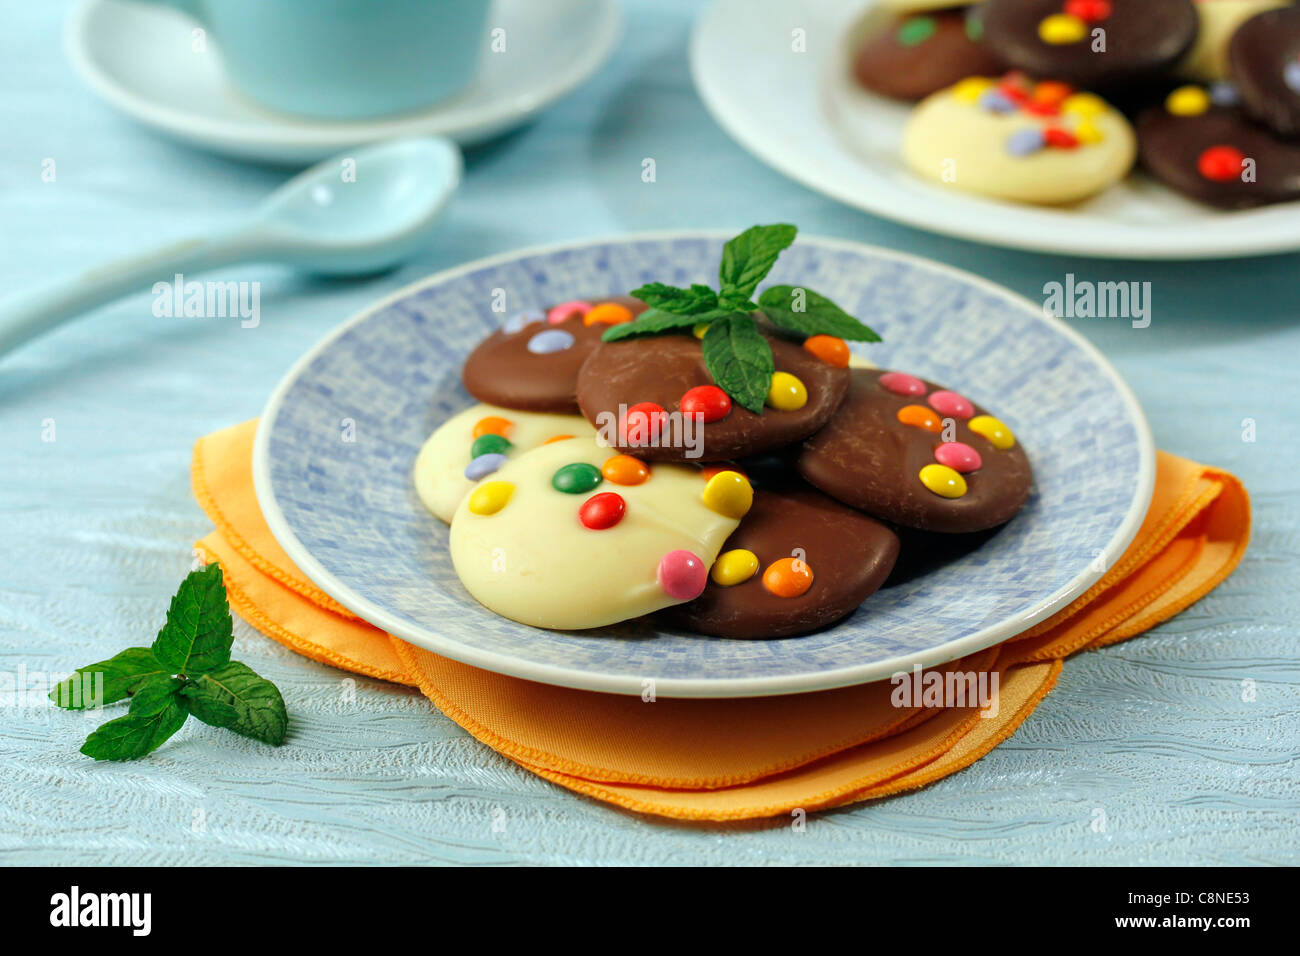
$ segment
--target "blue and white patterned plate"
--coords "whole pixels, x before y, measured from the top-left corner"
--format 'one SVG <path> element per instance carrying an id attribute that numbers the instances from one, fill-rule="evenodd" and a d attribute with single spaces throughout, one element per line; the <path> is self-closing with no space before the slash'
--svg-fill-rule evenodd
<path id="1" fill-rule="evenodd" d="M 640 622 L 589 632 L 553 632 L 516 624 L 483 608 L 461 587 L 447 552 L 447 529 L 421 506 L 410 477 L 418 448 L 439 423 L 472 401 L 459 382 L 464 356 L 504 318 L 492 308 L 503 289 L 509 313 L 576 297 L 623 292 L 655 279 L 680 285 L 715 280 L 724 233 L 639 236 L 532 250 L 472 263 L 410 286 L 345 323 L 296 364 L 273 394 L 259 426 L 254 456 L 256 494 L 276 538 L 311 581 L 364 619 L 414 644 L 475 666 L 542 682 L 600 691 L 640 694 L 647 680 L 665 697 L 753 696 L 811 691 L 887 678 L 898 671 L 947 661 L 1003 640 L 1050 615 L 1092 585 L 1132 540 L 1149 504 L 1154 478 L 1154 450 L 1145 418 L 1129 390 L 1106 360 L 1075 332 L 1020 297 L 971 275 L 916 258 L 848 242 L 802 238 L 780 258 L 769 281 L 813 287 L 872 325 L 885 341 L 862 351 L 875 363 L 937 380 L 989 406 L 1013 429 L 1034 463 L 1036 488 L 1023 512 L 983 547 L 935 572 L 877 593 L 847 620 L 818 634 L 768 641 L 738 641 L 701 637 Z"/>

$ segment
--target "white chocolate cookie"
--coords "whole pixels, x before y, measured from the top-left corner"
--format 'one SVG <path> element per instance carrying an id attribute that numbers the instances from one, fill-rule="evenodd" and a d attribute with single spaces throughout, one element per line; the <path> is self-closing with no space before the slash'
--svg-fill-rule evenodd
<path id="1" fill-rule="evenodd" d="M 746 478 L 731 470 L 712 475 L 689 465 L 640 462 L 586 437 L 543 445 L 510 460 L 462 501 L 451 522 L 450 551 L 456 571 L 469 593 L 492 611 L 525 624 L 555 629 L 587 629 L 626 620 L 695 598 L 703 591 L 709 570 L 720 549 L 752 502 L 752 491 Z"/>
<path id="2" fill-rule="evenodd" d="M 1288 5 L 1288 0 L 1196 0 L 1199 27 L 1195 43 L 1176 68 L 1180 75 L 1206 83 L 1224 80 L 1228 77 L 1228 45 L 1237 29 L 1247 20 L 1259 13 Z"/>
<path id="3" fill-rule="evenodd" d="M 924 100 L 913 112 L 904 131 L 903 153 L 906 164 L 917 174 L 953 188 L 1016 201 L 1054 205 L 1085 199 L 1121 179 L 1132 167 L 1136 154 L 1136 135 L 1123 115 L 1094 94 L 1076 92 L 1061 82 L 1033 82 L 1011 74 L 1002 80 L 971 77 Z"/>
<path id="4" fill-rule="evenodd" d="M 586 438 L 594 435 L 594 429 L 583 416 L 518 411 L 479 403 L 459 413 L 446 421 L 427 439 L 416 459 L 413 478 L 418 494 L 428 510 L 443 521 L 449 523 L 458 505 L 476 484 L 501 466 L 511 456 L 538 446 L 558 436 L 574 436 Z M 495 435 L 509 443 L 508 448 L 490 439 L 482 444 L 490 447 L 484 454 L 495 454 L 503 457 L 477 460 L 472 450 L 483 435 Z"/>

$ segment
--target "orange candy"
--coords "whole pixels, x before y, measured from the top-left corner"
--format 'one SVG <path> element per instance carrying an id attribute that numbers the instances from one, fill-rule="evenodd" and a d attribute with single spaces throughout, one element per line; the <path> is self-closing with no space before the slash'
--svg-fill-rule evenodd
<path id="1" fill-rule="evenodd" d="M 607 459 L 602 466 L 601 471 L 604 478 L 614 484 L 627 486 L 640 484 L 647 480 L 650 475 L 649 467 L 640 460 L 628 455 L 619 454 Z"/>
<path id="2" fill-rule="evenodd" d="M 488 416 L 481 419 L 473 426 L 473 437 L 478 438 L 488 434 L 493 434 L 507 437 L 514 424 L 508 419 L 498 416 Z"/>
<path id="3" fill-rule="evenodd" d="M 764 572 L 762 580 L 763 586 L 774 595 L 788 598 L 797 597 L 805 593 L 813 583 L 813 571 L 807 563 L 795 558 L 784 558 L 773 562 Z"/>
<path id="4" fill-rule="evenodd" d="M 542 444 L 549 444 L 574 438 L 576 436 L 569 434 L 557 434 L 546 439 Z"/>
<path id="5" fill-rule="evenodd" d="M 920 428 L 930 432 L 937 433 L 942 430 L 942 422 L 937 413 L 928 407 L 917 405 L 909 405 L 900 409 L 897 415 L 898 420 L 904 424 Z"/>
<path id="6" fill-rule="evenodd" d="M 850 351 L 846 342 L 838 337 L 822 334 L 810 336 L 803 344 L 803 348 L 827 364 L 834 367 L 843 368 L 849 365 Z"/>
<path id="7" fill-rule="evenodd" d="M 599 323 L 614 325 L 630 321 L 633 317 L 631 311 L 626 307 L 618 303 L 606 302 L 595 306 L 585 314 L 583 321 L 585 326 L 590 326 Z"/>
<path id="8" fill-rule="evenodd" d="M 1065 83 L 1051 80 L 1038 83 L 1033 92 L 1032 97 L 1034 102 L 1052 106 L 1058 106 L 1074 92 L 1073 88 Z"/>

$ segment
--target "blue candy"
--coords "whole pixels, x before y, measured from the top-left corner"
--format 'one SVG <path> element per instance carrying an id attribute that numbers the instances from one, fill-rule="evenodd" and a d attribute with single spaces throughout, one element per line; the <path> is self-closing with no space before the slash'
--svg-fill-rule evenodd
<path id="1" fill-rule="evenodd" d="M 1284 81 L 1289 88 L 1295 92 L 1300 93 L 1300 60 L 1292 59 L 1284 68 L 1283 75 Z"/>
<path id="2" fill-rule="evenodd" d="M 1225 107 L 1237 106 L 1239 100 L 1239 95 L 1236 86 L 1226 81 L 1219 81 L 1211 85 L 1208 92 L 1212 103 L 1218 106 Z"/>
<path id="3" fill-rule="evenodd" d="M 1006 151 L 1013 155 L 1021 157 L 1031 155 L 1044 147 L 1045 141 L 1043 132 L 1039 128 L 1032 127 L 1017 130 L 1008 137 L 1005 144 Z"/>
<path id="4" fill-rule="evenodd" d="M 549 354 L 565 350 L 572 347 L 575 343 L 575 338 L 570 332 L 560 329 L 547 329 L 532 336 L 527 345 L 527 350 L 535 354 Z"/>
<path id="5" fill-rule="evenodd" d="M 1000 91 L 994 89 L 983 93 L 978 103 L 986 110 L 995 113 L 1015 113 L 1019 108 L 1016 103 Z"/>
<path id="6" fill-rule="evenodd" d="M 539 310 L 533 309 L 520 312 L 508 319 L 502 326 L 503 331 L 509 334 L 515 334 L 521 331 L 529 324 L 545 320 L 545 314 Z"/>
<path id="7" fill-rule="evenodd" d="M 488 453 L 476 457 L 467 465 L 464 474 L 467 479 L 477 481 L 496 471 L 508 460 L 506 455 L 499 453 Z"/>

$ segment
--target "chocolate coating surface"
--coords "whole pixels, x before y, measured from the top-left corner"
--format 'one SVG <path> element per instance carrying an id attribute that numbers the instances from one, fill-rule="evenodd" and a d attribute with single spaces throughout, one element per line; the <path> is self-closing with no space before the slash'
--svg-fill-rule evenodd
<path id="1" fill-rule="evenodd" d="M 884 520 L 908 527 L 948 533 L 973 532 L 1000 525 L 1014 516 L 1026 502 L 1032 485 L 1032 471 L 1027 457 L 1019 442 L 1004 451 L 970 429 L 966 420 L 956 418 L 955 440 L 971 446 L 980 455 L 982 467 L 964 476 L 968 491 L 960 498 L 945 498 L 929 490 L 917 477 L 922 467 L 935 463 L 934 452 L 944 436 L 898 421 L 898 411 L 907 405 L 925 405 L 926 398 L 897 395 L 877 383 L 886 370 L 854 369 L 847 399 L 825 428 L 808 440 L 796 461 L 797 470 L 808 482 L 840 501 Z M 927 395 L 944 387 L 926 381 Z M 991 413 L 972 402 L 975 416 Z"/>
<path id="2" fill-rule="evenodd" d="M 1290 6 L 1257 14 L 1239 27 L 1229 43 L 1229 74 L 1237 87 L 1245 110 L 1253 117 L 1281 135 L 1289 137 L 1300 136 L 1300 7 Z"/>
<path id="3" fill-rule="evenodd" d="M 1002 61 L 992 53 L 982 41 L 982 22 L 978 16 L 978 7 L 910 14 L 891 19 L 864 40 L 852 65 L 855 77 L 864 88 L 889 97 L 906 100 L 919 100 L 968 76 L 1001 74 L 1004 69 Z"/>
<path id="4" fill-rule="evenodd" d="M 777 371 L 792 373 L 804 383 L 809 397 L 801 409 L 786 411 L 765 407 L 760 416 L 734 403 L 726 417 L 698 426 L 702 435 L 702 456 L 695 458 L 688 457 L 689 447 L 667 444 L 644 446 L 616 445 L 621 436 L 609 434 L 612 443 L 642 459 L 665 461 L 719 461 L 763 452 L 803 439 L 823 426 L 839 406 L 849 385 L 849 370 L 828 365 L 794 342 L 767 335 Z M 688 333 L 644 337 L 600 344 L 578 374 L 578 400 L 583 415 L 600 429 L 605 415 L 617 422 L 620 405 L 628 407 L 644 402 L 653 402 L 669 412 L 680 412 L 680 400 L 690 388 L 715 384 L 704 363 L 700 341 Z"/>
<path id="5" fill-rule="evenodd" d="M 608 324 L 598 323 L 587 326 L 580 317 L 573 317 L 554 325 L 544 319 L 527 324 L 521 331 L 512 333 L 499 329 L 491 334 L 470 353 L 461 372 L 465 389 L 479 401 L 503 407 L 533 412 L 578 413 L 576 382 L 579 369 L 597 346 Z M 536 354 L 528 350 L 528 343 L 535 334 L 549 329 L 563 330 L 573 335 L 574 343 L 570 348 L 544 354 Z M 585 300 L 594 304 L 613 302 L 626 306 L 635 316 L 646 310 L 646 304 L 626 296 L 607 296 Z"/>
<path id="6" fill-rule="evenodd" d="M 711 579 L 699 598 L 664 612 L 681 625 L 705 634 L 732 638 L 763 639 L 807 633 L 836 622 L 854 610 L 881 586 L 891 571 L 899 553 L 899 538 L 887 526 L 807 488 L 777 492 L 756 490 L 752 508 L 724 544 L 721 554 L 734 549 L 747 549 L 758 557 L 759 571 L 745 582 L 723 587 Z M 810 588 L 798 597 L 780 597 L 763 585 L 763 571 L 775 561 L 794 556 L 805 562 L 814 575 Z"/>
<path id="7" fill-rule="evenodd" d="M 1242 209 L 1291 200 L 1300 199 L 1300 143 L 1289 142 L 1248 119 L 1238 108 L 1214 107 L 1196 116 L 1171 115 L 1162 105 L 1151 108 L 1140 116 L 1137 125 L 1140 160 L 1149 173 L 1171 188 L 1195 200 L 1226 209 Z M 1243 156 L 1254 160 L 1254 181 L 1243 181 L 1241 174 L 1225 180 L 1207 178 L 1201 171 L 1199 161 L 1205 150 L 1227 145 L 1240 150 Z"/>
<path id="8" fill-rule="evenodd" d="M 1040 25 L 1048 16 L 1064 15 L 1063 0 L 986 0 L 983 6 L 984 38 L 989 48 L 1006 63 L 1037 78 L 1062 80 L 1085 89 L 1103 89 L 1151 76 L 1173 65 L 1192 46 L 1198 31 L 1198 16 L 1191 0 L 1111 0 L 1110 16 L 1086 23 L 1083 39 L 1068 43 L 1048 43 L 1039 36 Z M 1105 50 L 1094 50 L 1093 30 L 1104 30 Z"/>

